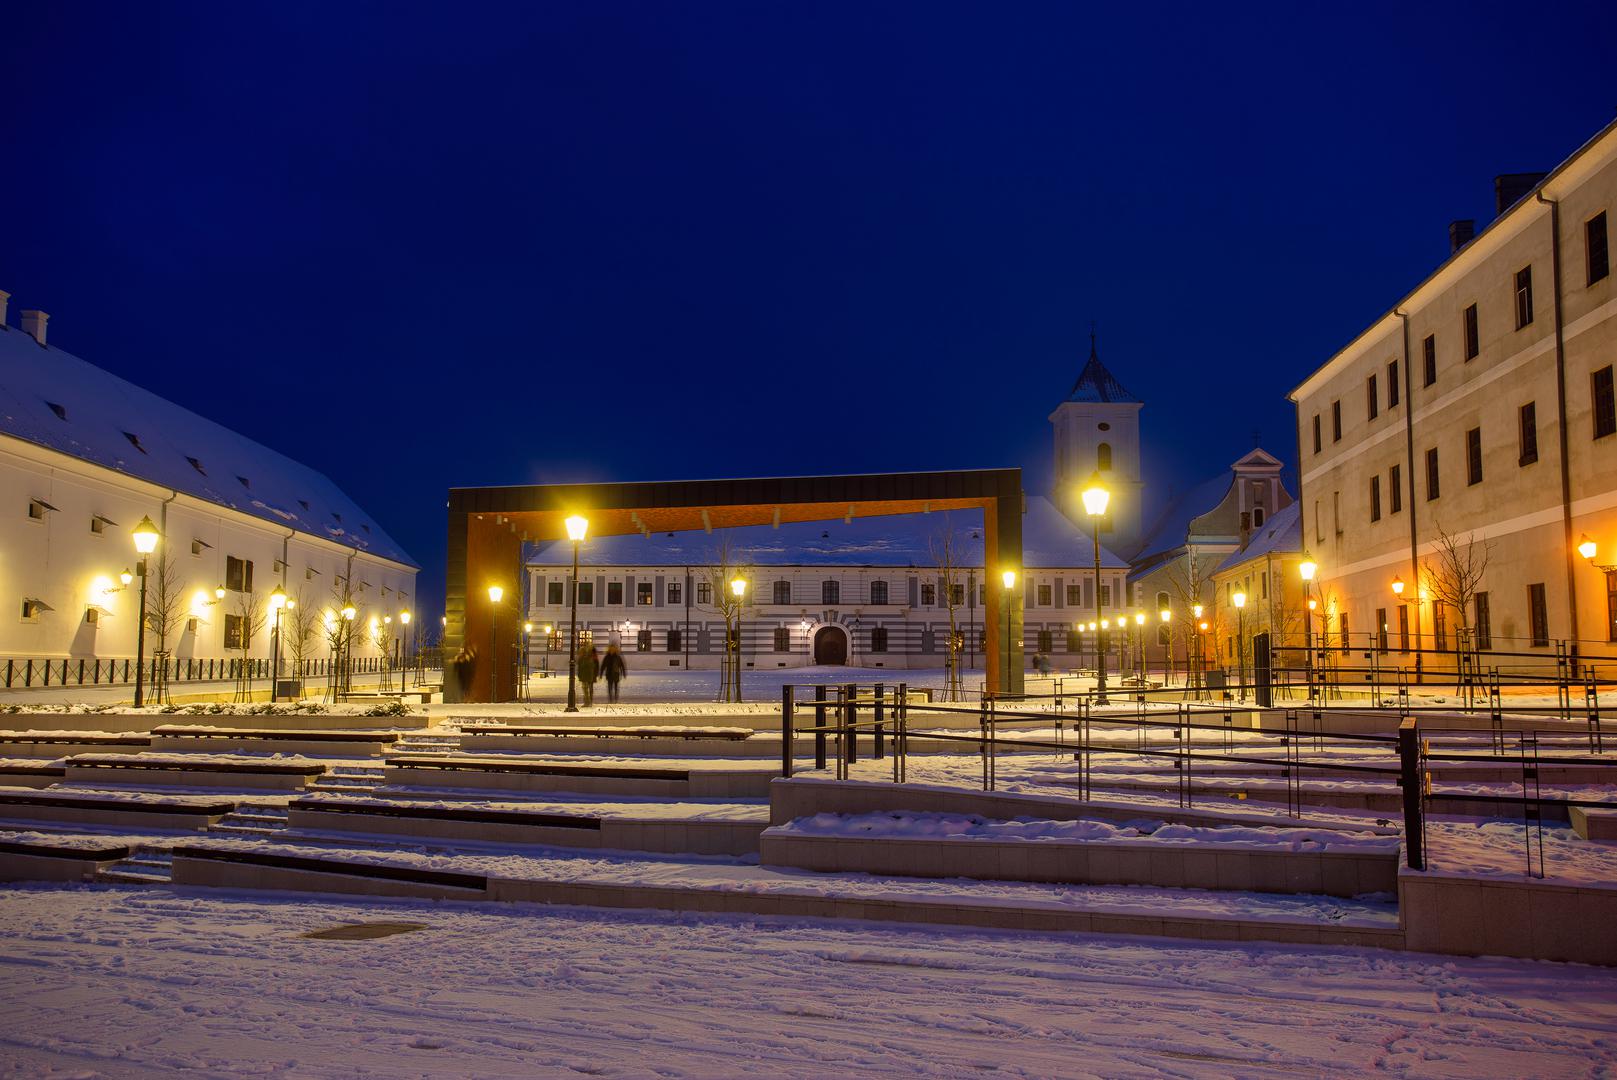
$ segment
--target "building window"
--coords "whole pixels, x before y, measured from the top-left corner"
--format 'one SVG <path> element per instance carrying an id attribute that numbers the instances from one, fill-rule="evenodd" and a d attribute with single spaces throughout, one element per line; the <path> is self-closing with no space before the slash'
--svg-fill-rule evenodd
<path id="1" fill-rule="evenodd" d="M 1339 617 L 1340 647 L 1340 651 L 1345 654 L 1349 652 L 1351 647 L 1350 642 L 1349 620 L 1347 613 L 1342 613 Z"/>
<path id="2" fill-rule="evenodd" d="M 1491 650 L 1491 625 L 1489 595 L 1486 591 L 1476 592 L 1473 598 L 1476 644 L 1476 648 L 1480 650 Z"/>
<path id="3" fill-rule="evenodd" d="M 225 586 L 228 590 L 238 592 L 253 592 L 253 562 L 227 555 Z"/>
<path id="4" fill-rule="evenodd" d="M 1386 654 L 1388 650 L 1388 635 L 1387 614 L 1385 609 L 1376 609 L 1376 651 L 1381 654 Z"/>
<path id="5" fill-rule="evenodd" d="M 575 594 L 577 603 L 581 605 L 594 605 L 593 592 L 593 582 L 585 581 L 581 581 L 576 584 Z"/>
<path id="6" fill-rule="evenodd" d="M 1037 632 L 1037 651 L 1041 653 L 1047 654 L 1053 651 L 1053 639 L 1052 632 L 1046 629 L 1042 629 Z"/>
<path id="7" fill-rule="evenodd" d="M 822 584 L 822 604 L 840 604 L 840 582 L 836 580 L 824 580 Z"/>
<path id="8" fill-rule="evenodd" d="M 789 605 L 791 601 L 791 585 L 789 580 L 778 580 L 773 583 L 773 603 L 777 605 Z"/>
<path id="9" fill-rule="evenodd" d="M 1423 342 L 1423 386 L 1429 387 L 1436 383 L 1437 376 L 1437 369 L 1435 351 L 1435 335 L 1427 335 Z"/>
<path id="10" fill-rule="evenodd" d="M 1074 583 L 1070 583 L 1065 585 L 1065 602 L 1067 606 L 1074 607 L 1078 607 L 1082 606 L 1082 588 L 1080 584 Z"/>
<path id="11" fill-rule="evenodd" d="M 1111 605 L 1111 585 L 1100 585 L 1100 607 L 1106 607 Z"/>
<path id="12" fill-rule="evenodd" d="M 1046 607 L 1051 606 L 1053 602 L 1052 595 L 1052 587 L 1048 584 L 1041 583 L 1037 586 L 1036 593 L 1037 598 L 1036 602 L 1037 606 Z"/>
<path id="13" fill-rule="evenodd" d="M 667 584 L 666 589 L 666 604 L 673 606 L 678 606 L 682 601 L 682 582 L 675 581 Z"/>
<path id="14" fill-rule="evenodd" d="M 560 581 L 551 581 L 546 583 L 546 605 L 551 606 L 562 606 L 565 601 L 564 593 L 565 585 Z"/>
<path id="15" fill-rule="evenodd" d="M 1606 593 L 1608 612 L 1608 642 L 1617 642 L 1617 571 L 1609 571 L 1604 574 L 1606 585 Z"/>
<path id="16" fill-rule="evenodd" d="M 668 631 L 666 643 L 666 650 L 671 653 L 682 652 L 682 631 L 678 629 L 672 629 Z"/>
<path id="17" fill-rule="evenodd" d="M 1366 387 L 1367 420 L 1373 420 L 1377 418 L 1379 411 L 1379 402 L 1377 382 L 1377 377 L 1374 373 L 1367 378 Z"/>
<path id="18" fill-rule="evenodd" d="M 1395 464 L 1390 467 L 1388 481 L 1388 486 L 1390 513 L 1396 514 L 1402 510 L 1401 465 Z"/>
<path id="19" fill-rule="evenodd" d="M 1433 601 L 1433 627 L 1435 648 L 1441 651 L 1447 649 L 1446 611 L 1443 604 Z"/>
<path id="20" fill-rule="evenodd" d="M 1519 465 L 1524 466 L 1534 463 L 1538 460 L 1538 449 L 1536 427 L 1536 402 L 1529 402 L 1519 408 Z"/>
<path id="21" fill-rule="evenodd" d="M 703 605 L 711 605 L 712 601 L 712 586 L 711 582 L 703 581 L 697 583 L 696 590 L 696 603 Z"/>
<path id="22" fill-rule="evenodd" d="M 921 606 L 936 606 L 936 585 L 929 583 L 923 583 L 920 588 L 920 602 Z"/>
<path id="23" fill-rule="evenodd" d="M 1322 452 L 1322 440 L 1321 419 L 1320 415 L 1316 413 L 1312 419 L 1313 453 L 1317 455 Z"/>
<path id="24" fill-rule="evenodd" d="M 1387 369 L 1387 386 L 1388 408 L 1394 408 L 1400 404 L 1400 386 L 1398 380 L 1398 360 L 1388 362 Z"/>
<path id="25" fill-rule="evenodd" d="M 1399 606 L 1398 612 L 1400 652 L 1409 653 L 1409 614 L 1407 606 Z"/>
<path id="26" fill-rule="evenodd" d="M 1109 443 L 1102 442 L 1097 445 L 1097 470 L 1108 471 L 1112 469 L 1112 449 Z"/>
<path id="27" fill-rule="evenodd" d="M 1530 265 L 1516 272 L 1514 290 L 1516 310 L 1516 328 L 1519 330 L 1533 323 L 1533 311 L 1531 269 Z"/>
<path id="28" fill-rule="evenodd" d="M 1252 511 L 1253 517 L 1252 519 L 1254 527 L 1260 527 L 1264 524 L 1265 518 L 1265 510 L 1261 507 L 1257 507 Z"/>
<path id="29" fill-rule="evenodd" d="M 1614 392 L 1613 365 L 1607 366 L 1591 374 L 1591 399 L 1594 429 L 1594 438 L 1598 439 L 1617 432 L 1617 392 Z"/>
<path id="30" fill-rule="evenodd" d="M 638 652 L 650 652 L 652 649 L 652 631 L 648 629 L 642 629 L 637 632 L 636 648 Z"/>
<path id="31" fill-rule="evenodd" d="M 1464 357 L 1467 362 L 1480 354 L 1480 342 L 1478 326 L 1478 311 L 1476 303 L 1465 308 L 1463 322 L 1464 350 Z"/>
<path id="32" fill-rule="evenodd" d="M 1314 518 L 1316 537 L 1318 543 L 1324 541 L 1320 508 L 1320 501 L 1316 499 L 1314 506 Z"/>
<path id="33" fill-rule="evenodd" d="M 1341 440 L 1342 434 L 1341 411 L 1340 400 L 1332 401 L 1333 443 Z"/>
<path id="34" fill-rule="evenodd" d="M 624 602 L 624 583 L 620 581 L 607 582 L 606 589 L 606 602 L 608 606 L 621 606 Z"/>
<path id="35" fill-rule="evenodd" d="M 250 636 L 247 625 L 247 620 L 241 615 L 226 613 L 224 621 L 224 645 L 225 649 L 244 650 L 250 647 Z"/>
<path id="36" fill-rule="evenodd" d="M 870 603 L 874 605 L 887 605 L 889 601 L 888 582 L 881 580 L 871 582 L 869 587 Z"/>
<path id="37" fill-rule="evenodd" d="M 884 627 L 875 627 L 871 629 L 870 648 L 871 653 L 884 653 L 888 651 L 888 630 Z"/>
<path id="38" fill-rule="evenodd" d="M 1548 626 L 1545 587 L 1543 583 L 1534 583 L 1528 585 L 1529 599 L 1529 610 L 1531 641 L 1532 647 L 1544 647 L 1548 645 Z"/>
<path id="39" fill-rule="evenodd" d="M 1427 500 L 1431 501 L 1437 499 L 1440 495 L 1439 470 L 1438 451 L 1436 447 L 1427 449 L 1425 458 L 1426 474 Z"/>
<path id="40" fill-rule="evenodd" d="M 965 587 L 960 584 L 949 584 L 950 603 L 954 606 L 959 606 L 964 604 L 965 600 Z"/>
<path id="41" fill-rule="evenodd" d="M 1370 486 L 1370 518 L 1372 522 L 1379 521 L 1381 517 L 1381 498 L 1380 475 L 1373 475 L 1369 478 Z"/>
<path id="42" fill-rule="evenodd" d="M 653 586 L 652 582 L 638 582 L 636 585 L 636 604 L 640 606 L 650 606 L 654 603 Z"/>
<path id="43" fill-rule="evenodd" d="M 1482 481 L 1482 446 L 1480 428 L 1468 429 L 1466 436 L 1466 445 L 1468 485 L 1476 485 Z"/>
<path id="44" fill-rule="evenodd" d="M 1609 272 L 1606 212 L 1602 212 L 1586 222 L 1585 229 L 1586 251 L 1587 285 L 1592 285 L 1606 277 Z"/>
<path id="45" fill-rule="evenodd" d="M 775 652 L 780 653 L 790 652 L 791 646 L 789 627 L 781 626 L 775 628 L 773 632 L 773 647 Z"/>

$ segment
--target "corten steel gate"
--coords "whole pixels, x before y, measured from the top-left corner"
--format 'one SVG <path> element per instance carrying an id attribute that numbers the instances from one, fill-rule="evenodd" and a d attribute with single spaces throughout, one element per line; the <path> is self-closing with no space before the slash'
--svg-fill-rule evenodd
<path id="1" fill-rule="evenodd" d="M 1022 633 L 1022 488 L 1019 469 L 667 482 L 456 488 L 449 491 L 444 656 L 453 657 L 465 646 L 480 657 L 464 681 L 457 665 L 445 663 L 444 700 L 450 703 L 516 700 L 517 664 L 505 662 L 526 613 L 518 610 L 523 542 L 566 540 L 564 518 L 576 513 L 589 519 L 588 537 L 723 528 L 966 509 L 982 510 L 988 587 L 984 622 L 986 682 L 1001 694 L 1020 695 L 1023 688 L 1020 641 Z M 1018 571 L 1018 588 L 1009 592 L 992 586 L 1004 568 Z M 489 601 L 487 589 L 496 584 L 505 590 L 500 604 Z"/>

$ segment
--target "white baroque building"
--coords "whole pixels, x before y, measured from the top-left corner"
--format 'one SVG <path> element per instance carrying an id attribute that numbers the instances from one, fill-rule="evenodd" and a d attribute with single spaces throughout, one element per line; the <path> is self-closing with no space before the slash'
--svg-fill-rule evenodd
<path id="1" fill-rule="evenodd" d="M 322 474 L 48 344 L 45 313 L 24 310 L 20 330 L 5 321 L 8 294 L 0 292 L 0 599 L 0 686 L 37 685 L 42 667 L 52 682 L 77 675 L 82 661 L 85 680 L 136 654 L 139 577 L 124 586 L 120 575 L 138 566 L 130 532 L 144 516 L 156 523 L 163 540 L 151 563 L 169 556 L 183 607 L 167 651 L 175 662 L 269 657 L 272 616 L 242 645 L 244 600 L 265 601 L 277 584 L 299 602 L 327 612 L 346 588 L 363 624 L 396 616 L 414 605 L 416 566 L 376 522 Z M 375 656 L 375 640 L 364 634 L 354 657 Z M 146 643 L 148 658 L 156 647 L 150 631 Z"/>

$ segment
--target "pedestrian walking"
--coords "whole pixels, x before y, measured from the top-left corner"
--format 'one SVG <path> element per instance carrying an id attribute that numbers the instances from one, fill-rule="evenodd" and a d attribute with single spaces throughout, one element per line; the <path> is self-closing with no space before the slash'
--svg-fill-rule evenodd
<path id="1" fill-rule="evenodd" d="M 580 649 L 577 669 L 577 676 L 582 692 L 584 707 L 593 706 L 594 685 L 600 674 L 600 662 L 598 654 L 592 645 L 586 644 Z"/>
<path id="2" fill-rule="evenodd" d="M 602 663 L 602 673 L 607 685 L 609 703 L 617 703 L 619 699 L 619 684 L 626 675 L 626 662 L 618 645 L 614 643 L 609 646 Z"/>

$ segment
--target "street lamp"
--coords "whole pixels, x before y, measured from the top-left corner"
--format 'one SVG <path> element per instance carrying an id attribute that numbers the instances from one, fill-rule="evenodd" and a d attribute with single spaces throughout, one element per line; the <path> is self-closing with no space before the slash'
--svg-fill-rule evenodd
<path id="1" fill-rule="evenodd" d="M 1099 534 L 1108 505 L 1110 495 L 1097 470 L 1081 492 L 1081 500 L 1087 514 L 1091 517 L 1094 555 L 1094 583 L 1097 614 L 1101 609 L 1101 567 Z M 1095 704 L 1102 705 L 1108 704 L 1106 692 L 1105 643 L 1101 639 L 1097 652 L 1099 658 Z M 1103 619 L 1102 630 L 1106 627 Z"/>
<path id="2" fill-rule="evenodd" d="M 354 631 L 352 625 L 344 625 L 339 640 L 341 652 L 337 674 L 337 698 L 340 702 L 344 695 L 352 690 L 351 681 L 351 650 Z M 357 610 L 351 603 L 341 608 L 340 615 L 344 624 L 351 624 L 357 616 Z"/>
<path id="3" fill-rule="evenodd" d="M 1171 635 L 1166 629 L 1171 620 L 1171 610 L 1165 607 L 1159 610 L 1159 622 L 1162 626 L 1159 630 L 1159 641 L 1164 647 L 1164 680 L 1165 686 L 1171 683 L 1172 669 L 1172 656 Z"/>
<path id="4" fill-rule="evenodd" d="M 1146 617 L 1143 611 L 1137 611 L 1135 615 L 1136 633 L 1136 654 L 1137 658 L 1136 669 L 1137 676 L 1143 678 L 1144 670 L 1144 633 L 1143 628 L 1146 621 Z"/>
<path id="5" fill-rule="evenodd" d="M 403 652 L 403 640 L 409 632 L 409 628 L 412 618 L 412 612 L 403 609 L 398 616 L 402 627 L 399 637 L 395 645 L 401 671 L 401 690 L 407 689 L 408 666 L 405 662 L 413 658 Z"/>
<path id="6" fill-rule="evenodd" d="M 287 607 L 288 601 L 287 595 L 282 586 L 277 585 L 270 595 L 270 605 L 274 613 L 274 623 L 272 633 L 272 644 L 273 658 L 271 702 L 277 701 L 280 683 L 281 633 L 281 619 L 283 610 Z"/>
<path id="7" fill-rule="evenodd" d="M 1312 622 L 1316 601 L 1311 594 L 1313 581 L 1319 567 L 1306 550 L 1298 567 L 1303 584 L 1308 612 L 1305 616 L 1305 676 L 1307 680 L 1309 700 L 1313 700 L 1315 672 L 1312 639 Z"/>
<path id="8" fill-rule="evenodd" d="M 154 552 L 160 540 L 160 534 L 148 516 L 144 515 L 131 534 L 134 547 L 141 558 L 137 564 L 137 572 L 141 580 L 139 607 L 139 620 L 137 628 L 137 662 L 134 704 L 137 708 L 144 704 L 144 639 L 146 620 L 148 565 L 147 556 Z"/>
<path id="9" fill-rule="evenodd" d="M 568 692 L 566 712 L 577 712 L 576 694 L 577 642 L 578 565 L 580 544 L 584 540 L 588 527 L 587 519 L 579 515 L 573 515 L 564 520 L 565 527 L 572 546 L 573 559 L 570 628 L 568 647 Z"/>
<path id="10" fill-rule="evenodd" d="M 1003 601 L 1005 609 L 1005 635 L 1006 669 L 1002 676 L 1002 684 L 1008 688 L 1011 684 L 1011 669 L 1013 662 L 1013 653 L 1012 630 L 1014 623 L 1012 615 L 1013 591 L 1016 584 L 1017 574 L 1015 570 L 1007 569 L 1002 572 L 1002 581 L 1004 594 Z M 996 695 L 999 688 L 994 688 Z"/>
<path id="11" fill-rule="evenodd" d="M 1231 596 L 1231 601 L 1237 610 L 1238 616 L 1237 648 L 1238 660 L 1238 676 L 1241 688 L 1241 699 L 1244 703 L 1246 696 L 1244 641 L 1244 609 L 1247 597 L 1244 591 L 1237 591 Z"/>

